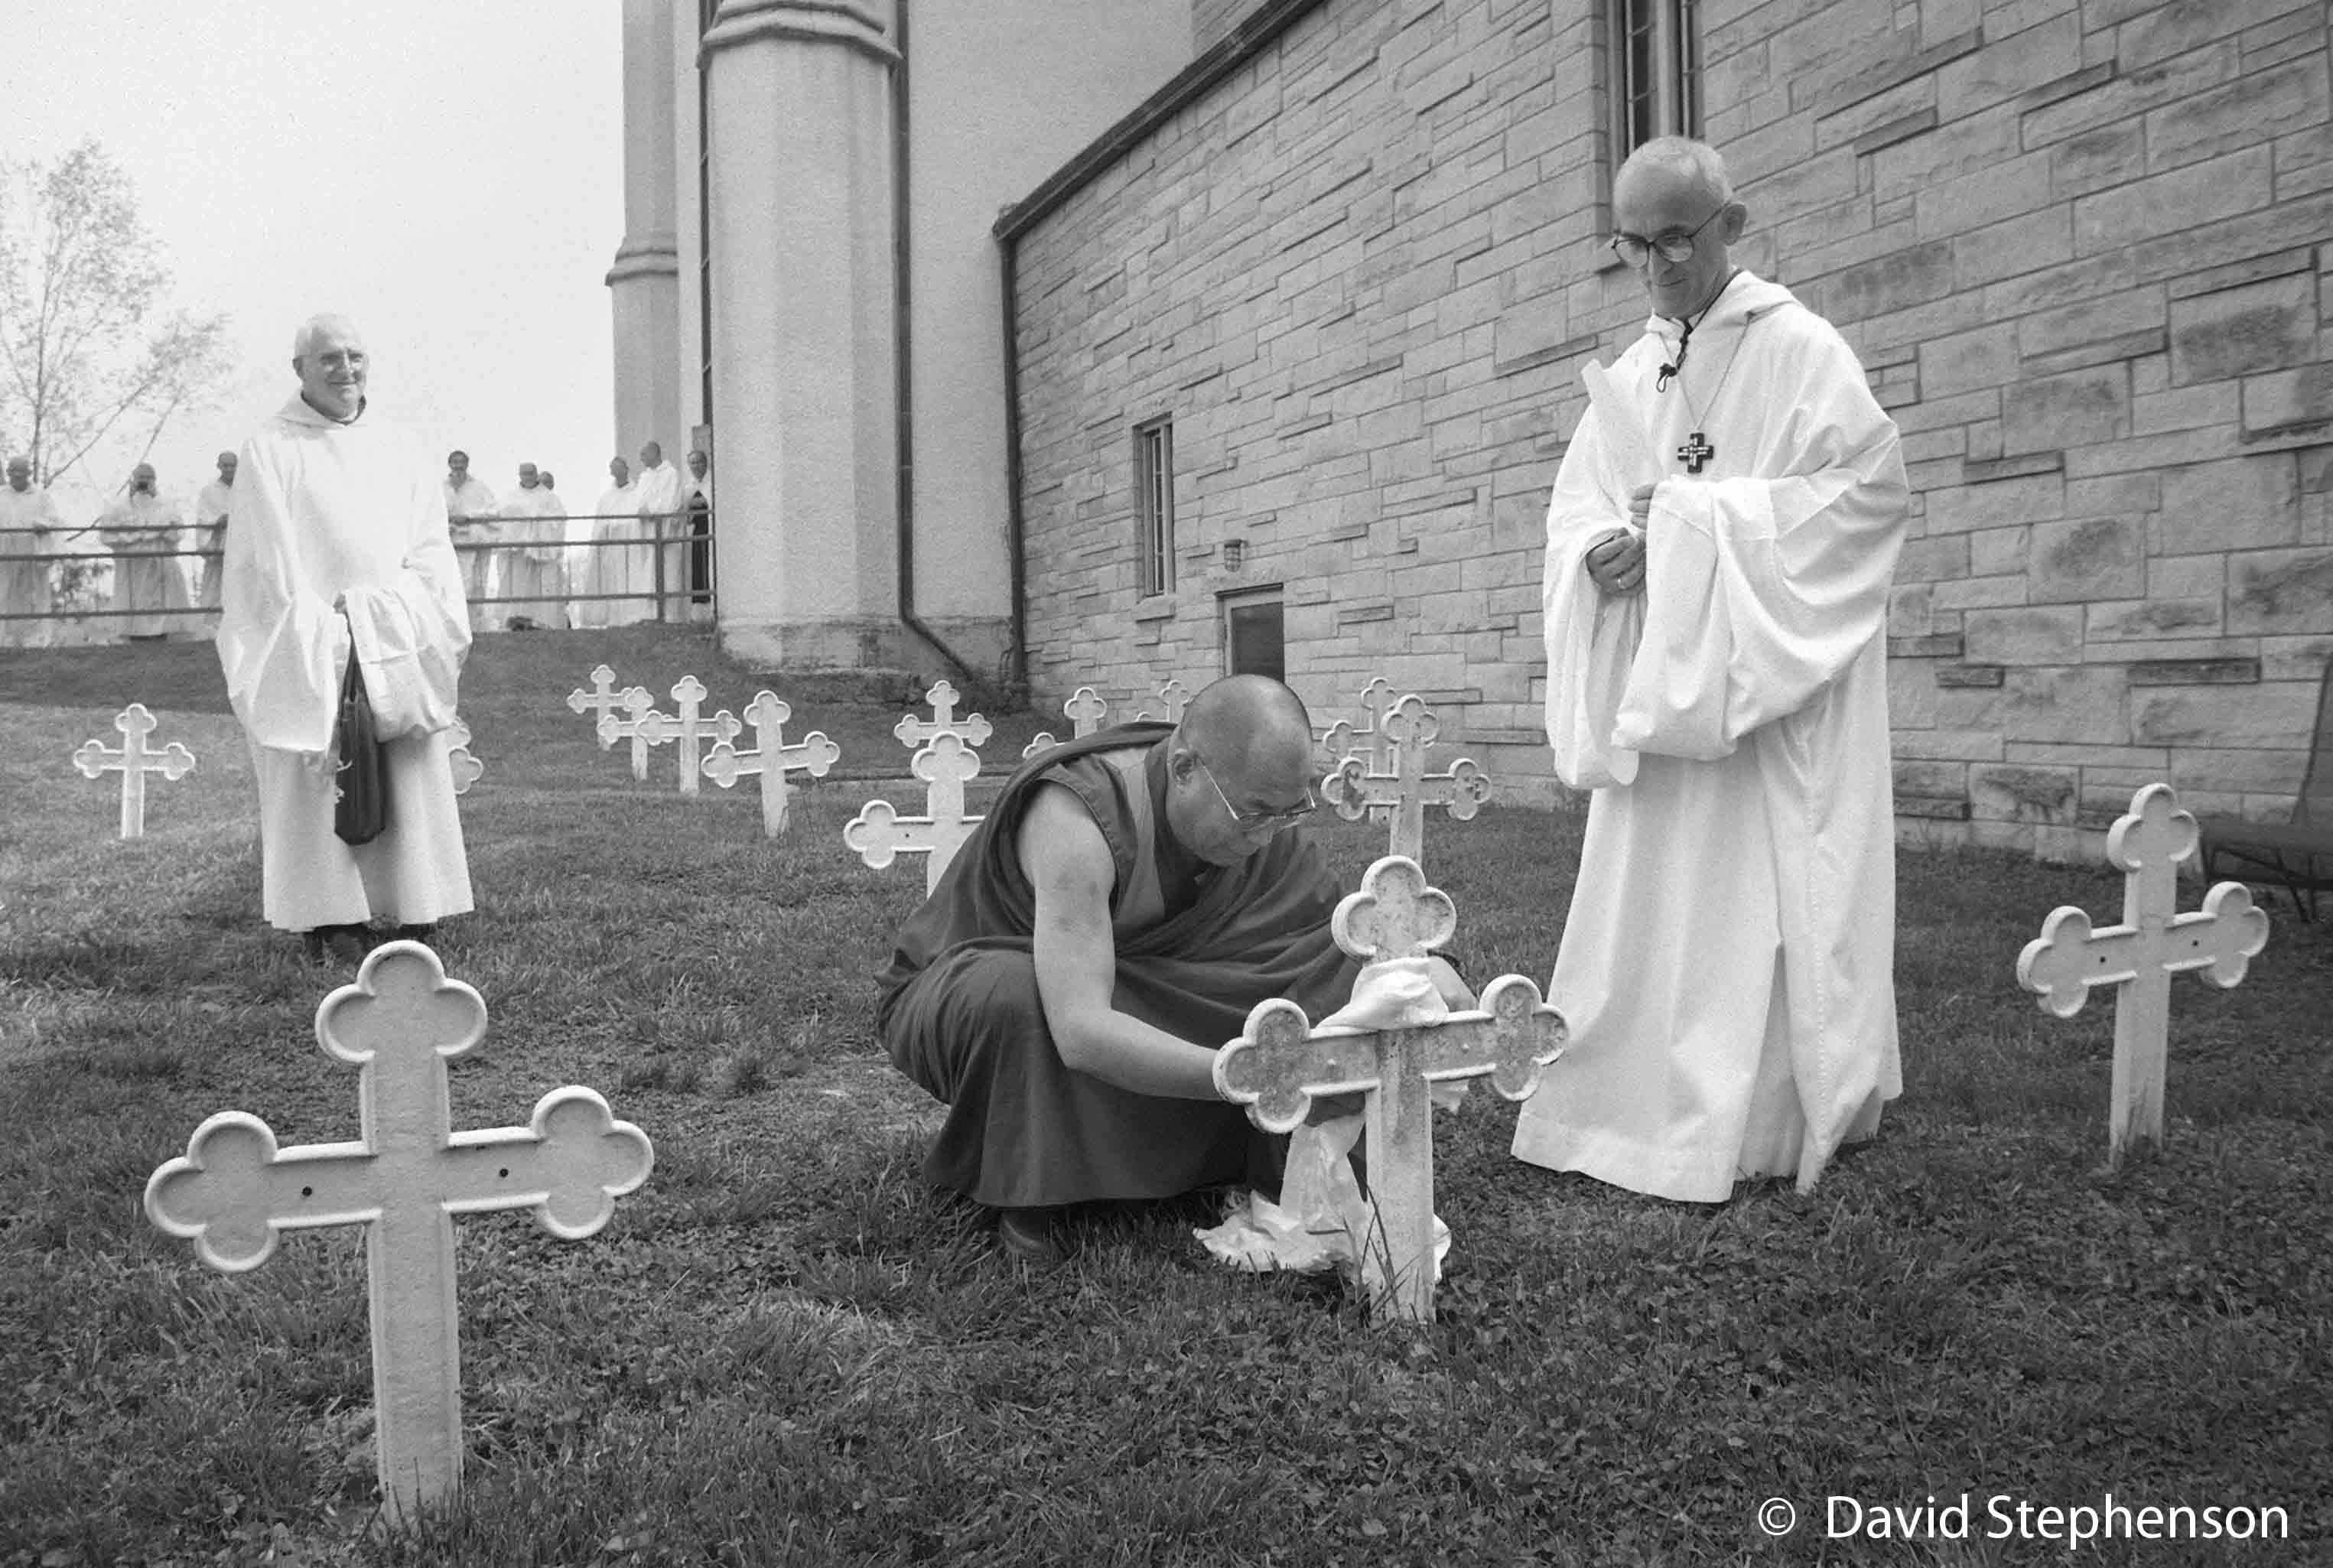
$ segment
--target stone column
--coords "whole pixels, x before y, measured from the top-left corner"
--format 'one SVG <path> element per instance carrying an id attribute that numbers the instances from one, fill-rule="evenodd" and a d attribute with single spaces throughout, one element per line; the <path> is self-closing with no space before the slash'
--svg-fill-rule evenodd
<path id="1" fill-rule="evenodd" d="M 709 197 L 717 444 L 722 643 L 734 655 L 759 667 L 826 671 L 896 667 L 901 650 L 896 586 L 897 457 L 890 76 L 897 59 L 889 0 L 724 0 L 703 42 L 713 162 Z"/>
<path id="2" fill-rule="evenodd" d="M 657 439 L 677 461 L 686 447 L 677 380 L 679 345 L 674 190 L 681 174 L 675 154 L 674 31 L 670 13 L 676 0 L 623 0 L 625 234 L 605 281 L 612 293 L 615 425 L 618 447 L 630 460 L 647 439 Z M 686 178 L 695 179 L 693 159 Z"/>
<path id="3" fill-rule="evenodd" d="M 700 24 L 697 0 L 668 0 L 672 33 L 673 132 L 676 174 L 674 188 L 677 287 L 675 370 L 679 423 L 667 447 L 677 466 L 686 472 L 685 453 L 692 444 L 689 438 L 708 418 L 703 400 L 702 216 L 699 197 L 700 101 L 699 56 Z"/>

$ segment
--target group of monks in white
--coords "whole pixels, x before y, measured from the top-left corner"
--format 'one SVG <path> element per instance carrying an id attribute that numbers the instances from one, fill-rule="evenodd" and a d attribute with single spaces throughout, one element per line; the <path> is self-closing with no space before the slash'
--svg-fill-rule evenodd
<path id="1" fill-rule="evenodd" d="M 1897 433 L 1840 334 L 1791 295 L 1728 259 L 1748 217 L 1714 149 L 1666 138 L 1633 154 L 1614 183 L 1612 247 L 1643 282 L 1652 317 L 1614 364 L 1587 370 L 1590 398 L 1552 486 L 1544 579 L 1548 730 L 1559 776 L 1592 794 L 1581 861 L 1548 996 L 1569 1020 L 1571 1044 L 1521 1112 L 1512 1151 L 1521 1159 L 1677 1200 L 1723 1201 L 1741 1179 L 1781 1175 L 1810 1187 L 1842 1144 L 1871 1135 L 1900 1082 L 1893 970 L 1896 897 L 1883 623 L 1909 503 Z M 562 599 L 549 486 L 523 468 L 516 499 L 494 503 L 456 453 L 442 483 L 412 442 L 365 408 L 365 348 L 353 325 L 327 315 L 301 327 L 292 361 L 301 389 L 240 450 L 222 575 L 218 655 L 255 760 L 263 833 L 264 918 L 319 950 L 360 945 L 370 921 L 409 933 L 473 906 L 446 752 L 475 605 L 496 582 L 540 616 Z M 1180 871 L 1258 854 L 1301 813 L 1246 776 L 1234 736 L 1166 790 Z M 391 786 L 387 832 L 360 846 L 335 837 L 331 773 L 337 700 L 348 660 L 360 665 L 388 752 Z M 681 481 L 650 445 L 637 481 L 619 458 L 590 541 L 611 543 L 685 505 Z M 579 624 L 610 624 L 644 602 L 620 587 L 634 553 L 610 548 L 569 569 L 565 592 Z M 1116 1194 L 1033 1187 L 988 1203 L 1046 1206 Z M 533 528 L 485 534 L 503 563 L 456 559 L 461 530 Z M 1143 1081 L 1143 1094 L 1206 1098 L 1211 1090 Z M 1106 920 L 1081 941 L 1134 941 Z"/>
<path id="2" fill-rule="evenodd" d="M 571 519 L 549 471 L 522 462 L 515 488 L 502 497 L 469 473 L 466 453 L 451 452 L 443 486 L 474 630 L 602 627 L 704 613 L 705 594 L 692 592 L 686 537 L 708 529 L 713 491 L 709 458 L 702 449 L 689 453 L 689 474 L 677 472 L 652 440 L 643 448 L 638 479 L 620 456 L 610 466 L 616 483 L 600 497 L 592 515 Z M 112 586 L 97 640 L 210 637 L 216 624 L 226 534 L 240 457 L 227 450 L 195 499 L 191 530 L 178 502 L 160 493 L 152 464 L 135 465 L 122 494 L 108 502 L 86 531 L 68 527 L 51 491 L 34 483 L 29 458 L 10 458 L 0 499 L 0 646 L 39 647 L 53 642 L 69 611 L 57 590 L 59 567 L 100 551 L 110 553 Z"/>

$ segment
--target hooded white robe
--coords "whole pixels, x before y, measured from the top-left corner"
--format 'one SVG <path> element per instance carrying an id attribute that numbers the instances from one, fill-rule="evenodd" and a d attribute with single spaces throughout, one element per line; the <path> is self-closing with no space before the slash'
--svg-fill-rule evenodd
<path id="1" fill-rule="evenodd" d="M 660 601 L 652 598 L 642 619 L 653 619 L 660 607 L 670 620 L 682 619 L 676 604 L 686 603 L 686 544 L 673 542 L 684 538 L 686 531 L 686 486 L 684 477 L 668 459 L 641 472 L 636 481 L 643 539 L 666 542 L 641 555 L 640 564 L 635 568 L 634 587 L 644 593 L 660 594 Z"/>
<path id="2" fill-rule="evenodd" d="M 226 518 L 232 507 L 233 486 L 216 478 L 203 486 L 196 501 L 196 548 L 207 553 L 197 563 L 197 579 L 195 599 L 197 608 L 213 611 L 219 609 L 223 563 L 221 557 Z"/>
<path id="3" fill-rule="evenodd" d="M 566 625 L 564 566 L 562 563 L 566 519 L 564 509 L 551 492 L 539 485 L 532 488 L 520 486 L 504 498 L 500 508 L 508 549 L 503 553 L 502 591 L 510 601 L 496 606 L 502 620 L 514 623 L 523 617 L 538 628 L 561 629 Z"/>
<path id="4" fill-rule="evenodd" d="M 0 614 L 47 617 L 54 613 L 50 582 L 51 563 L 46 558 L 61 553 L 67 531 L 53 496 L 36 484 L 19 493 L 0 477 L 0 554 L 32 556 L 37 559 L 0 562 Z M 0 620 L 0 646 L 42 647 L 50 645 L 54 629 L 47 620 Z"/>
<path id="5" fill-rule="evenodd" d="M 1810 1188 L 1840 1144 L 1875 1132 L 1883 1103 L 1901 1092 L 1893 974 L 1894 840 L 1884 633 L 1888 588 L 1903 537 L 1908 491 L 1896 434 L 1843 339 L 1781 287 L 1742 273 L 1695 331 L 1683 378 L 1657 391 L 1656 366 L 1674 356 L 1679 324 L 1656 317 L 1615 366 L 1568 448 L 1551 497 L 1544 585 L 1548 726 L 1560 777 L 1593 794 L 1577 884 L 1550 991 L 1571 1041 L 1519 1116 L 1517 1157 L 1675 1200 L 1723 1201 L 1738 1178 L 1790 1173 Z M 1655 481 L 1642 600 L 1604 596 L 1583 563 L 1588 546 L 1627 520 L 1631 489 Z M 1716 450 L 1697 476 L 1675 454 L 1698 430 Z"/>
<path id="6" fill-rule="evenodd" d="M 427 923 L 474 908 L 448 757 L 459 675 L 471 639 L 440 486 L 420 448 L 397 428 L 364 413 L 343 426 L 294 398 L 243 446 L 226 541 L 218 649 L 232 704 L 252 746 L 261 810 L 264 917 L 275 927 L 297 931 L 382 917 L 398 923 Z M 343 669 L 353 645 L 389 759 L 389 826 L 370 844 L 350 847 L 335 835 L 333 790 L 327 770 Z M 335 595 L 345 595 L 346 616 L 333 609 Z"/>
<path id="7" fill-rule="evenodd" d="M 626 625 L 654 618 L 654 603 L 649 596 L 650 565 L 643 541 L 648 537 L 639 515 L 639 489 L 636 482 L 603 490 L 594 507 L 594 515 L 583 535 L 589 546 L 576 553 L 581 558 L 569 574 L 577 592 L 594 595 L 636 595 L 639 597 L 580 599 L 571 605 L 572 625 L 593 628 Z"/>
<path id="8" fill-rule="evenodd" d="M 95 524 L 107 548 L 120 554 L 114 564 L 111 610 L 138 612 L 110 618 L 116 637 L 157 636 L 194 630 L 191 618 L 168 612 L 186 610 L 192 605 L 179 560 L 165 553 L 177 550 L 183 521 L 176 505 L 160 496 L 130 492 L 112 500 L 101 513 Z"/>

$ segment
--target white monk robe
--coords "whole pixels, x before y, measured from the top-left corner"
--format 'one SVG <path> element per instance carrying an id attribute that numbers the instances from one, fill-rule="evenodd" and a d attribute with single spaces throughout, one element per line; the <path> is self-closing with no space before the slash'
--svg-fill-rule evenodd
<path id="1" fill-rule="evenodd" d="M 329 420 L 295 396 L 243 447 L 227 538 L 218 648 L 232 704 L 252 746 L 261 807 L 264 917 L 277 928 L 304 930 L 383 917 L 398 924 L 426 924 L 474 908 L 448 756 L 459 672 L 471 640 L 439 483 L 422 450 L 398 429 L 365 413 L 346 426 Z M 335 836 L 333 789 L 325 769 L 351 636 L 387 753 L 389 798 L 387 829 L 368 845 L 350 846 Z M 345 593 L 345 617 L 331 607 Z"/>
<path id="2" fill-rule="evenodd" d="M 213 611 L 219 609 L 223 563 L 221 557 L 226 525 L 233 497 L 233 486 L 215 478 L 201 488 L 196 503 L 196 548 L 206 553 L 197 563 L 197 584 L 194 599 L 198 608 Z"/>
<path id="3" fill-rule="evenodd" d="M 504 498 L 499 510 L 509 548 L 504 555 L 502 590 L 513 601 L 497 606 L 504 621 L 514 622 L 523 617 L 540 628 L 560 629 L 565 627 L 564 571 L 560 560 L 565 524 L 564 511 L 549 492 L 539 486 L 515 488 Z"/>
<path id="4" fill-rule="evenodd" d="M 194 630 L 190 618 L 164 612 L 187 609 L 191 603 L 178 558 L 158 553 L 178 548 L 182 521 L 178 505 L 163 497 L 131 492 L 116 498 L 102 510 L 95 524 L 106 546 L 120 557 L 113 563 L 112 610 L 137 613 L 109 617 L 115 637 L 166 636 L 174 630 Z"/>
<path id="5" fill-rule="evenodd" d="M 36 559 L 0 562 L 0 614 L 47 617 L 53 613 L 50 580 L 51 558 L 63 550 L 67 529 L 53 495 L 36 484 L 19 493 L 0 477 L 0 554 L 33 556 Z M 0 646 L 43 647 L 51 643 L 54 628 L 47 620 L 0 620 Z"/>
<path id="6" fill-rule="evenodd" d="M 1611 370 L 1612 416 L 1592 403 L 1567 450 L 1552 495 L 1544 582 L 1548 725 L 1560 777 L 1593 794 L 1577 883 L 1549 995 L 1570 1024 L 1571 1044 L 1520 1114 L 1517 1157 L 1675 1200 L 1723 1201 L 1738 1178 L 1790 1173 L 1810 1188 L 1839 1144 L 1875 1133 L 1883 1102 L 1901 1092 L 1893 975 L 1894 853 L 1884 624 L 1909 495 L 1896 430 L 1841 337 L 1781 287 L 1743 273 L 1694 332 L 1685 375 L 1659 392 L 1655 370 L 1674 353 L 1678 324 L 1656 318 Z M 1589 544 L 1627 518 L 1631 489 L 1656 481 L 1642 602 L 1603 596 L 1583 563 Z M 1675 453 L 1698 430 L 1715 449 L 1697 476 Z"/>
<path id="7" fill-rule="evenodd" d="M 465 548 L 456 552 L 471 628 L 480 630 L 491 607 L 483 603 L 491 592 L 490 565 L 497 551 L 485 547 L 499 541 L 499 505 L 493 490 L 475 476 L 468 476 L 458 490 L 441 477 L 440 485 L 454 544 L 483 546 L 476 549 Z"/>
<path id="8" fill-rule="evenodd" d="M 595 595 L 641 595 L 637 598 L 592 598 L 573 603 L 573 624 L 579 627 L 623 626 L 654 617 L 647 585 L 648 567 L 638 512 L 638 486 L 634 482 L 604 490 L 594 505 L 595 515 L 583 538 L 591 547 L 578 553 L 583 559 L 571 574 L 576 592 Z"/>
<path id="9" fill-rule="evenodd" d="M 635 481 L 643 539 L 674 541 L 686 534 L 686 490 L 682 475 L 668 459 L 641 472 Z M 645 600 L 642 619 L 655 619 L 659 608 L 672 620 L 682 620 L 675 595 L 686 595 L 686 544 L 667 543 L 642 553 L 640 565 L 636 569 L 635 588 L 653 595 L 660 583 L 663 600 Z"/>

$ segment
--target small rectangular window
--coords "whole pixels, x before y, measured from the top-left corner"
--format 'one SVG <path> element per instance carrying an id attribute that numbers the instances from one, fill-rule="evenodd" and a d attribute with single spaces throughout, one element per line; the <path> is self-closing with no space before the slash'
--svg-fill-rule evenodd
<path id="1" fill-rule="evenodd" d="M 1173 453 L 1171 419 L 1162 418 L 1137 427 L 1135 433 L 1135 467 L 1139 593 L 1148 598 L 1172 592 L 1174 585 Z"/>
<path id="2" fill-rule="evenodd" d="M 1639 146 L 1663 134 L 1700 138 L 1703 131 L 1699 0 L 1608 0 L 1613 169 Z"/>
<path id="3" fill-rule="evenodd" d="M 1283 605 L 1280 589 L 1273 589 L 1224 596 L 1221 599 L 1224 624 L 1225 674 L 1259 674 L 1285 681 Z"/>

